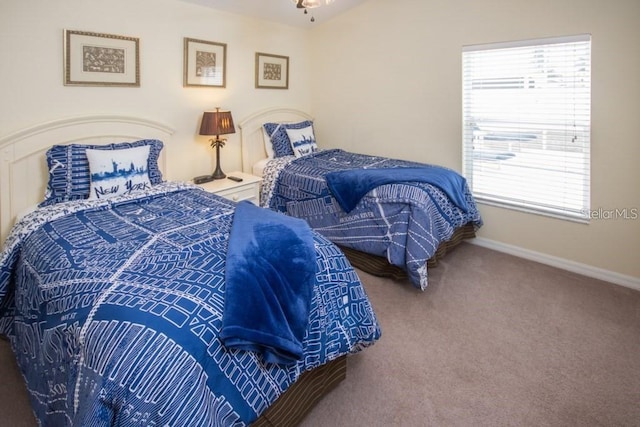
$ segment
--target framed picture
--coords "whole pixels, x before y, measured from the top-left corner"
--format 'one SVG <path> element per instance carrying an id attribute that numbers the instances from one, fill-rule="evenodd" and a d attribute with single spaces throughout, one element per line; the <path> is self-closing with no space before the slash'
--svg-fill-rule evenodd
<path id="1" fill-rule="evenodd" d="M 64 30 L 63 56 L 64 66 L 64 84 L 82 86 L 121 86 L 140 87 L 139 47 L 139 38 L 79 31 Z"/>
<path id="2" fill-rule="evenodd" d="M 287 56 L 275 55 L 257 52 L 255 58 L 255 87 L 258 88 L 283 89 L 288 89 L 289 81 L 289 57 Z"/>
<path id="3" fill-rule="evenodd" d="M 226 87 L 226 44 L 189 38 L 184 38 L 184 86 Z"/>

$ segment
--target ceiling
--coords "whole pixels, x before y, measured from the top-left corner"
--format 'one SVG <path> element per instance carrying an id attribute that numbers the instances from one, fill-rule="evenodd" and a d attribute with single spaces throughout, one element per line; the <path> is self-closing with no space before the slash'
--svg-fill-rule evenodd
<path id="1" fill-rule="evenodd" d="M 294 0 L 181 0 L 187 2 L 197 4 L 233 13 L 245 15 L 296 27 L 309 28 L 327 21 L 349 9 L 366 1 L 367 0 L 336 0 L 331 4 L 308 10 L 308 14 L 305 16 L 303 10 L 297 9 Z M 311 15 L 315 18 L 315 22 L 310 22 Z"/>

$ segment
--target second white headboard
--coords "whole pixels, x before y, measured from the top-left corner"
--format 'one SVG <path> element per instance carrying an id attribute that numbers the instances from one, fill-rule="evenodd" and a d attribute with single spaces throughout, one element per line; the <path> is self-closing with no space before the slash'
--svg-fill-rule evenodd
<path id="1" fill-rule="evenodd" d="M 286 123 L 303 121 L 304 120 L 313 120 L 313 117 L 304 111 L 293 108 L 277 107 L 259 111 L 242 120 L 238 125 L 240 129 L 242 161 L 242 171 L 251 174 L 253 165 L 259 161 L 266 158 L 265 143 L 263 135 L 262 125 L 269 122 Z"/>

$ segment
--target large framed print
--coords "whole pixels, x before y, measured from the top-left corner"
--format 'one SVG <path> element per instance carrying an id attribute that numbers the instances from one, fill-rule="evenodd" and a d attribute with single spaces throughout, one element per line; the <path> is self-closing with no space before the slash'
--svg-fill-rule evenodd
<path id="1" fill-rule="evenodd" d="M 184 77 L 183 86 L 192 86 L 226 87 L 226 50 L 227 44 L 189 38 L 184 38 Z"/>
<path id="2" fill-rule="evenodd" d="M 63 52 L 64 72 L 64 84 L 82 86 L 125 86 L 140 87 L 139 38 L 80 31 L 64 30 Z"/>
<path id="3" fill-rule="evenodd" d="M 258 52 L 257 51 L 255 59 L 255 88 L 288 89 L 289 81 L 289 57 Z"/>

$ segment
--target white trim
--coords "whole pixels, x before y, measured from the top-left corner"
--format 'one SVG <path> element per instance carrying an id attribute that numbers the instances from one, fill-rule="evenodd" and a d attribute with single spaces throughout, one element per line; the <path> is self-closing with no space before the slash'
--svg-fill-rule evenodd
<path id="1" fill-rule="evenodd" d="M 480 237 L 478 237 L 467 241 L 473 244 L 544 264 L 582 275 L 640 291 L 640 278 L 634 277 L 595 267 L 585 264 L 561 258 L 538 252 Z"/>
<path id="2" fill-rule="evenodd" d="M 171 127 L 155 121 L 144 118 L 116 115 L 94 115 L 90 116 L 71 117 L 55 120 L 30 127 L 0 138 L 0 149 L 9 144 L 13 144 L 18 141 L 47 132 L 66 127 L 105 122 L 106 123 L 124 123 L 150 127 L 172 135 L 176 131 Z"/>
<path id="3" fill-rule="evenodd" d="M 588 225 L 590 222 L 589 212 L 585 212 L 582 216 L 571 216 L 574 214 L 569 211 L 563 211 L 558 209 L 552 210 L 550 207 L 548 211 L 533 207 L 530 207 L 525 203 L 520 204 L 515 202 L 509 203 L 498 200 L 494 200 L 489 197 L 484 199 L 482 195 L 475 195 L 475 198 L 478 203 L 527 213 L 537 215 L 559 219 L 583 224 Z"/>
<path id="4" fill-rule="evenodd" d="M 498 42 L 463 46 L 463 52 L 468 52 L 484 50 L 513 48 L 533 46 L 536 45 L 545 45 L 565 43 L 576 43 L 590 40 L 592 34 L 588 33 L 582 34 L 564 36 L 521 40 L 502 42 Z"/>
<path id="5" fill-rule="evenodd" d="M 274 107 L 270 108 L 267 108 L 253 113 L 245 118 L 237 125 L 241 128 L 248 128 L 251 122 L 257 119 L 262 119 L 268 117 L 272 115 L 285 114 L 291 114 L 295 116 L 300 116 L 305 118 L 309 120 L 313 120 L 313 117 L 307 113 L 301 110 L 296 108 L 286 107 Z M 259 127 L 263 123 L 258 123 Z"/>

